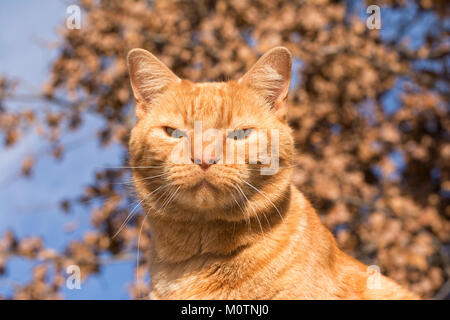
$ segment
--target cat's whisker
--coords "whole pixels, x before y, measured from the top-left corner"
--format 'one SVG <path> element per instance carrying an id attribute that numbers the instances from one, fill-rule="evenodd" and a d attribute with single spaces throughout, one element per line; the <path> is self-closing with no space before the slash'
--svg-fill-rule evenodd
<path id="1" fill-rule="evenodd" d="M 264 212 L 263 210 L 262 213 L 264 217 L 264 218 L 271 229 L 272 229 L 272 227 L 269 220 L 268 219 L 265 213 Z M 245 183 L 247 183 L 247 182 L 241 179 L 238 179 Z"/>
<path id="2" fill-rule="evenodd" d="M 166 177 L 170 175 L 169 173 L 163 173 L 158 175 L 147 177 L 140 179 L 136 179 L 132 178 L 127 181 L 114 183 L 115 184 L 132 184 L 136 182 L 140 182 L 148 180 L 151 180 L 160 177 Z"/>
<path id="3" fill-rule="evenodd" d="M 284 219 L 279 210 L 273 202 L 260 190 L 248 182 L 242 179 L 239 179 L 243 182 L 255 190 L 263 196 L 275 209 L 283 222 L 284 222 Z"/>
<path id="4" fill-rule="evenodd" d="M 133 182 L 132 180 L 129 180 L 121 182 L 117 182 L 111 183 L 114 185 L 122 185 L 129 186 L 133 186 Z"/>
<path id="5" fill-rule="evenodd" d="M 239 203 L 236 199 L 233 193 L 231 193 L 231 195 L 234 201 L 238 206 L 243 214 L 247 225 L 250 226 L 248 217 L 247 217 L 246 213 L 243 209 Z M 250 235 L 250 231 L 249 229 L 249 233 Z M 236 187 L 235 189 L 237 190 Z"/>
<path id="6" fill-rule="evenodd" d="M 156 192 L 164 186 L 165 185 L 161 185 L 161 186 L 154 190 L 146 196 L 141 200 L 139 202 L 132 210 L 128 215 L 124 221 L 121 225 L 118 230 L 112 237 L 113 240 L 123 229 L 126 225 L 131 219 L 135 210 L 141 205 L 141 203 L 148 199 L 152 194 Z"/>
<path id="7" fill-rule="evenodd" d="M 264 218 L 265 219 L 267 223 L 270 228 L 271 230 L 272 228 L 272 227 L 269 220 L 268 219 L 265 213 L 264 214 L 264 210 L 262 213 Z"/>
<path id="8" fill-rule="evenodd" d="M 136 285 L 138 289 L 138 294 L 140 297 L 140 292 L 139 271 L 140 250 L 140 244 L 143 227 L 145 223 L 150 212 L 148 209 L 143 219 L 140 229 L 138 237 L 137 249 L 136 264 Z M 157 189 L 162 190 L 166 188 L 172 186 L 169 184 L 166 184 L 162 185 Z M 151 209 L 157 210 L 153 205 L 149 203 Z M 163 192 L 158 198 L 156 201 L 158 201 L 164 194 Z M 155 190 L 148 195 L 152 195 L 156 190 Z"/>
<path id="9" fill-rule="evenodd" d="M 279 166 L 278 169 L 283 169 L 296 168 L 300 166 L 300 164 L 294 164 L 296 165 L 288 166 Z M 270 168 L 269 166 L 265 166 L 264 168 L 263 166 L 259 168 L 248 168 L 245 170 L 254 171 L 260 171 L 262 169 L 266 169 Z"/>
<path id="10" fill-rule="evenodd" d="M 154 198 L 153 201 L 154 203 L 158 203 L 158 202 L 165 194 L 166 193 L 161 193 L 161 195 L 155 200 Z M 167 188 L 173 186 L 170 184 L 166 184 L 165 187 Z M 156 208 L 152 206 L 153 207 L 156 211 Z M 170 195 L 170 191 L 168 194 Z"/>
<path id="11" fill-rule="evenodd" d="M 245 197 L 246 201 L 246 205 L 249 205 L 252 210 L 259 225 L 264 241 L 265 243 L 266 241 L 266 240 L 262 225 L 257 213 L 253 207 L 247 196 L 245 194 L 242 189 L 238 184 L 237 186 L 239 190 L 241 190 L 242 195 Z"/>
<path id="12" fill-rule="evenodd" d="M 152 179 L 165 176 L 169 176 L 171 174 L 167 173 L 163 173 L 163 174 L 147 177 L 140 179 L 137 180 L 133 179 L 133 183 L 135 181 L 143 181 Z"/>
<path id="13" fill-rule="evenodd" d="M 163 211 L 167 208 L 170 203 L 175 197 L 179 190 L 180 190 L 181 186 L 178 186 L 178 187 L 172 194 L 164 203 L 160 210 Z"/>
<path id="14" fill-rule="evenodd" d="M 139 270 L 140 250 L 140 244 L 143 227 L 147 219 L 149 212 L 150 211 L 147 211 L 143 219 L 140 229 L 138 237 L 137 249 L 136 264 L 136 285 L 138 292 L 138 296 L 140 297 L 141 295 L 139 277 Z"/>
<path id="15" fill-rule="evenodd" d="M 129 166 L 114 166 L 112 167 L 102 167 L 100 168 L 111 169 L 142 169 L 157 168 L 161 168 L 164 166 L 135 166 L 137 167 Z"/>
<path id="16" fill-rule="evenodd" d="M 251 232 L 251 222 L 249 213 L 245 210 L 244 209 L 234 197 L 233 195 L 233 198 L 241 210 L 244 215 L 246 222 L 248 226 L 248 233 L 250 236 Z M 237 186 L 233 184 L 234 189 L 237 191 L 237 195 L 239 195 L 243 200 L 243 198 L 238 189 L 237 190 Z"/>

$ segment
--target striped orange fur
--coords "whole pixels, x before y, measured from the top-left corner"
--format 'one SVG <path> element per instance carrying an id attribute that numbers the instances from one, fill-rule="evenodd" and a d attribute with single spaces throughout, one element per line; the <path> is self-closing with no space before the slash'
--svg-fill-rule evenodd
<path id="1" fill-rule="evenodd" d="M 417 299 L 415 295 L 384 276 L 380 276 L 375 287 L 367 284 L 372 280 L 368 267 L 339 250 L 333 236 L 323 225 L 310 203 L 291 182 L 294 142 L 286 118 L 287 105 L 286 100 L 290 81 L 291 55 L 287 49 L 279 47 L 268 52 L 240 80 L 217 83 L 195 83 L 180 79 L 150 53 L 141 49 L 133 49 L 128 56 L 131 83 L 136 100 L 137 122 L 131 133 L 130 146 L 130 158 L 135 186 L 151 229 L 152 247 L 150 254 L 151 298 L 156 299 Z M 236 130 L 249 129 L 249 137 L 230 142 L 249 150 L 257 140 L 252 130 L 276 129 L 280 133 L 277 141 L 269 133 L 268 148 L 278 142 L 279 156 L 279 170 L 273 175 L 261 175 L 262 164 L 250 164 L 246 151 L 245 163 L 224 163 L 214 151 L 205 152 L 210 141 L 200 136 L 203 151 L 199 159 L 192 157 L 192 163 L 173 163 L 173 151 L 182 138 L 190 147 L 194 144 L 194 121 L 201 121 L 203 131 L 212 128 L 218 129 L 222 136 L 221 144 L 225 155 L 228 151 L 226 129 Z M 182 137 L 169 136 L 176 129 L 183 133 Z M 211 159 L 218 163 L 209 164 Z"/>

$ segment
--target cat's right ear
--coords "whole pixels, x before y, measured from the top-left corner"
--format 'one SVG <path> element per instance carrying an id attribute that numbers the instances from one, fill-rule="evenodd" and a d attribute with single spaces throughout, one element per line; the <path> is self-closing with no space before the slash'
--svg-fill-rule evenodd
<path id="1" fill-rule="evenodd" d="M 154 98 L 164 92 L 171 84 L 181 82 L 181 79 L 176 76 L 172 71 L 151 53 L 143 49 L 135 48 L 128 53 L 127 60 L 132 89 L 136 100 L 136 115 L 139 119 L 145 114 L 146 110 L 149 106 Z"/>
<path id="2" fill-rule="evenodd" d="M 256 63 L 243 77 L 238 80 L 238 84 L 243 84 L 253 88 L 261 94 L 271 106 L 277 116 L 284 119 L 286 118 L 287 110 L 287 97 L 289 88 L 291 72 L 292 58 L 291 54 L 287 48 L 281 47 L 276 47 L 271 50 L 262 56 Z"/>

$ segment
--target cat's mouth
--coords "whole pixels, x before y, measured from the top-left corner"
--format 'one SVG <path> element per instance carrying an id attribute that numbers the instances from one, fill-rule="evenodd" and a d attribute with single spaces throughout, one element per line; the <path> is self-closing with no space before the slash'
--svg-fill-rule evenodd
<path id="1" fill-rule="evenodd" d="M 217 189 L 213 184 L 209 182 L 207 178 L 202 178 L 201 180 L 192 187 L 192 190 L 209 189 L 213 189 L 211 190 L 217 191 Z"/>

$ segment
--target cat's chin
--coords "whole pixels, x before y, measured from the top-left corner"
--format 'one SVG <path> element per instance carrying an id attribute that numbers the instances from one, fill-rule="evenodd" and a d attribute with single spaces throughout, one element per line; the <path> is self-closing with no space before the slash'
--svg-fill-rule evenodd
<path id="1" fill-rule="evenodd" d="M 203 179 L 187 192 L 189 196 L 190 202 L 191 207 L 196 208 L 200 210 L 208 210 L 217 207 L 218 203 L 217 198 L 218 200 L 219 193 L 218 189 L 213 185 L 209 182 L 207 180 Z"/>
<path id="2" fill-rule="evenodd" d="M 208 192 L 212 191 L 216 192 L 218 191 L 216 187 L 205 178 L 203 178 L 196 184 L 192 187 L 190 191 L 196 193 Z"/>
<path id="3" fill-rule="evenodd" d="M 203 211 L 207 211 L 215 209 L 225 208 L 229 205 L 226 201 L 226 199 L 220 189 L 214 185 L 206 179 L 202 179 L 193 186 L 188 188 L 181 191 L 176 202 L 181 205 L 185 208 L 193 210 Z"/>

